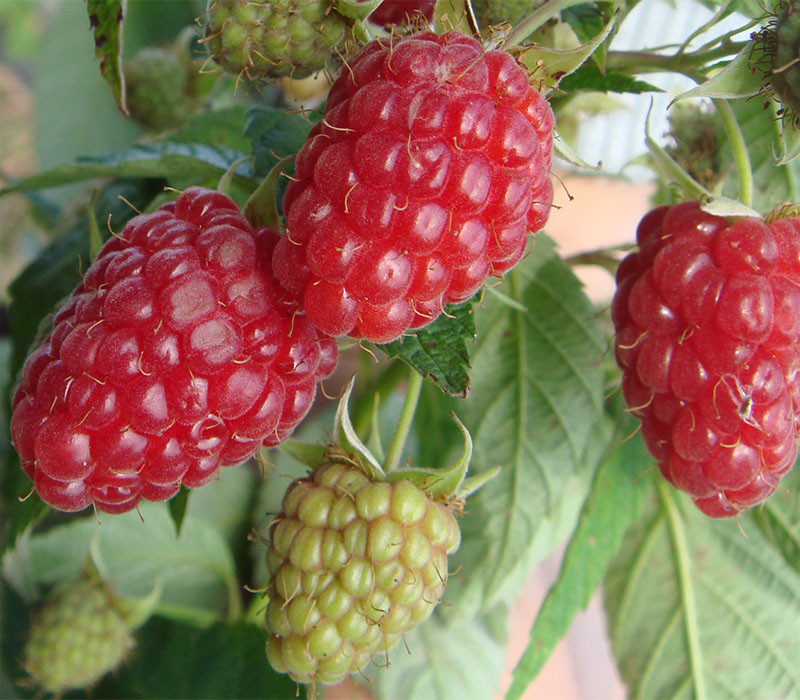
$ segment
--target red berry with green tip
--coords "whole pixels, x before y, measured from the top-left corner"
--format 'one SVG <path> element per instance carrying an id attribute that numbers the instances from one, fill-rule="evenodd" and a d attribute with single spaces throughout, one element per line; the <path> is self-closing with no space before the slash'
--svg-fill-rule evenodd
<path id="1" fill-rule="evenodd" d="M 312 129 L 296 160 L 295 178 L 288 186 L 284 202 L 288 230 L 275 249 L 273 268 L 280 282 L 302 301 L 310 322 L 327 335 L 347 335 L 383 344 L 436 319 L 446 304 L 462 302 L 477 292 L 489 275 L 501 276 L 522 258 L 530 235 L 544 226 L 554 195 L 550 179 L 553 115 L 548 103 L 530 84 L 527 72 L 508 52 L 486 51 L 477 40 L 454 31 L 441 35 L 421 32 L 404 37 L 373 40 L 351 61 L 330 91 L 323 120 Z"/>
<path id="2" fill-rule="evenodd" d="M 800 426 L 800 319 L 800 219 L 787 218 L 770 222 L 746 217 L 727 219 L 703 212 L 698 201 L 656 208 L 643 218 L 637 230 L 638 251 L 629 254 L 619 266 L 612 314 L 616 330 L 616 358 L 623 371 L 622 390 L 632 413 L 641 419 L 643 438 L 664 476 L 676 487 L 690 494 L 700 510 L 713 517 L 729 517 L 768 498 L 794 463 Z"/>
<path id="3" fill-rule="evenodd" d="M 92 503 L 100 510 L 115 513 L 133 509 L 140 499 L 159 501 L 172 497 L 182 485 L 198 487 L 213 479 L 220 466 L 242 463 L 263 444 L 276 445 L 289 435 L 312 405 L 318 381 L 332 372 L 337 355 L 334 341 L 319 334 L 273 278 L 268 261 L 278 235 L 270 229 L 253 230 L 230 197 L 209 189 L 189 188 L 175 202 L 130 220 L 121 233 L 108 240 L 67 303 L 55 315 L 52 331 L 26 361 L 12 404 L 11 434 L 23 466 L 43 500 L 61 510 L 78 511 Z"/>

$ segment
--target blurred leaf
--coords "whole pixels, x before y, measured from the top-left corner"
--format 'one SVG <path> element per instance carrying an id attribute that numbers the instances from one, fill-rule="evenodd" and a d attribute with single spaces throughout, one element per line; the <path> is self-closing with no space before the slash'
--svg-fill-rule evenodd
<path id="1" fill-rule="evenodd" d="M 777 491 L 762 505 L 752 509 L 750 516 L 764 535 L 781 553 L 787 563 L 800 573 L 800 468 L 795 464 L 793 471 L 782 479 Z"/>
<path id="2" fill-rule="evenodd" d="M 637 79 L 632 76 L 620 72 L 610 71 L 602 72 L 595 62 L 585 62 L 578 70 L 564 78 L 559 84 L 559 88 L 568 94 L 579 90 L 592 91 L 641 94 L 647 92 L 663 92 L 663 90 L 649 83 Z"/>
<path id="3" fill-rule="evenodd" d="M 200 178 L 212 175 L 218 178 L 237 160 L 242 158 L 242 153 L 226 148 L 218 148 L 199 143 L 191 144 L 164 142 L 157 142 L 132 147 L 123 151 L 104 155 L 79 158 L 76 163 L 61 165 L 22 179 L 0 190 L 0 196 L 10 192 L 41 189 L 99 177 L 130 178 Z M 248 165 L 244 164 L 237 169 L 235 178 L 238 184 L 254 189 L 253 183 L 249 181 L 250 174 Z"/>
<path id="4" fill-rule="evenodd" d="M 264 178 L 280 160 L 296 154 L 302 146 L 314 122 L 319 121 L 320 115 L 314 112 L 304 113 L 289 112 L 280 108 L 256 106 L 248 111 L 245 133 L 251 140 L 254 163 L 253 169 L 254 175 L 260 178 Z"/>
<path id="5" fill-rule="evenodd" d="M 581 43 L 586 43 L 601 32 L 608 19 L 599 5 L 593 2 L 586 2 L 562 9 L 560 13 L 561 20 L 570 25 Z"/>
<path id="6" fill-rule="evenodd" d="M 169 132 L 167 140 L 173 143 L 201 143 L 212 147 L 229 149 L 246 154 L 251 146 L 250 140 L 245 136 L 246 112 L 244 108 L 238 105 L 207 112 L 200 112 L 191 116 L 188 122 Z"/>
<path id="7" fill-rule="evenodd" d="M 266 633 L 261 627 L 242 622 L 228 623 L 219 622 L 203 629 L 157 617 L 152 619 L 136 633 L 137 645 L 130 661 L 100 684 L 92 695 L 96 697 L 151 700 L 172 698 L 191 699 L 243 699 L 258 698 L 278 700 L 297 697 L 299 686 L 287 676 L 273 671 L 267 661 L 265 653 Z"/>
<path id="8" fill-rule="evenodd" d="M 733 520 L 714 521 L 699 512 L 684 495 L 660 484 L 660 498 L 652 500 L 646 516 L 630 530 L 605 579 L 605 601 L 613 650 L 630 697 L 795 698 L 800 690 L 800 633 L 800 576 L 761 533 L 749 515 L 739 516 L 740 524 Z"/>
<path id="9" fill-rule="evenodd" d="M 110 86 L 120 110 L 127 116 L 129 114 L 126 101 L 124 77 L 122 70 L 122 51 L 121 30 L 126 11 L 126 0 L 87 0 L 87 9 L 91 28 L 94 34 L 95 54 L 100 63 L 100 69 L 103 76 Z"/>
<path id="10" fill-rule="evenodd" d="M 447 622 L 437 613 L 411 633 L 404 635 L 409 652 L 401 645 L 388 652 L 389 665 L 382 654 L 365 670 L 370 682 L 369 689 L 381 700 L 451 700 L 456 697 L 462 700 L 485 700 L 494 696 L 499 685 L 505 662 L 505 648 L 492 636 L 486 623 L 480 618 L 457 618 Z"/>
<path id="11" fill-rule="evenodd" d="M 101 515 L 101 521 L 93 535 L 91 549 L 93 561 L 103 576 L 121 596 L 143 599 L 158 581 L 162 588 L 158 609 L 161 614 L 198 621 L 209 621 L 216 616 L 238 613 L 240 592 L 231 551 L 219 532 L 204 520 L 188 514 L 183 522 L 180 535 L 176 533 L 165 504 L 141 503 L 136 511 L 115 516 Z"/>
<path id="12" fill-rule="evenodd" d="M 458 413 L 474 438 L 473 472 L 499 465 L 502 472 L 470 500 L 469 513 L 479 510 L 484 517 L 474 524 L 475 543 L 459 557 L 465 567 L 478 566 L 483 574 L 472 584 L 480 589 L 485 606 L 499 599 L 524 576 L 538 529 L 559 510 L 570 478 L 584 467 L 597 462 L 586 458 L 587 447 L 603 450 L 606 443 L 597 444 L 601 434 L 591 435 L 602 411 L 603 375 L 601 366 L 607 343 L 594 317 L 595 312 L 570 268 L 558 257 L 550 240 L 540 233 L 531 255 L 507 277 L 500 289 L 527 309 L 527 313 L 510 307 L 492 295 L 486 295 L 477 315 L 478 340 L 473 355 L 471 399 L 458 407 Z M 423 429 L 423 435 L 443 435 L 435 425 Z"/>
<path id="13" fill-rule="evenodd" d="M 445 312 L 430 325 L 409 333 L 390 343 L 377 346 L 390 357 L 399 357 L 424 377 L 430 377 L 444 392 L 465 398 L 469 393 L 469 376 L 467 371 L 470 365 L 469 353 L 466 341 L 474 342 L 476 333 L 473 309 L 478 296 L 457 305 L 448 305 Z"/>
<path id="14" fill-rule="evenodd" d="M 514 671 L 511 685 L 505 698 L 522 698 L 528 685 L 538 674 L 558 643 L 568 630 L 577 613 L 586 608 L 600 583 L 611 560 L 616 554 L 627 529 L 639 515 L 645 498 L 650 492 L 648 480 L 639 480 L 644 465 L 651 461 L 639 436 L 621 444 L 596 473 L 592 487 L 562 561 L 558 579 L 551 587 L 539 611 L 530 635 L 527 647 Z"/>

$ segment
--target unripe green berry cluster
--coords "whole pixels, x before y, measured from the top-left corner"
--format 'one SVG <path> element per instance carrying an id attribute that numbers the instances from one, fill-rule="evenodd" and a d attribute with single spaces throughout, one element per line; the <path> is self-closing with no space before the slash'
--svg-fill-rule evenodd
<path id="1" fill-rule="evenodd" d="M 266 2 L 247 0 L 211 0 L 208 8 L 205 34 L 208 51 L 215 61 L 228 71 L 252 82 L 278 79 L 284 77 L 303 78 L 325 67 L 350 34 L 348 21 L 335 11 L 330 0 L 273 0 Z"/>
<path id="2" fill-rule="evenodd" d="M 269 579 L 266 622 L 269 633 L 267 656 L 273 667 L 299 682 L 335 683 L 364 668 L 375 655 L 389 650 L 401 637 L 429 617 L 443 596 L 448 573 L 447 556 L 458 548 L 461 532 L 449 507 L 434 501 L 408 480 L 392 483 L 371 481 L 362 470 L 345 463 L 329 462 L 291 485 L 283 498 L 283 509 L 271 527 L 267 560 Z"/>
<path id="3" fill-rule="evenodd" d="M 33 617 L 30 634 L 23 652 L 23 666 L 34 683 L 45 691 L 58 694 L 68 690 L 90 686 L 119 665 L 133 646 L 134 642 L 124 616 L 114 605 L 109 592 L 101 582 L 85 579 L 80 579 L 59 585 L 46 596 L 43 606 Z"/>

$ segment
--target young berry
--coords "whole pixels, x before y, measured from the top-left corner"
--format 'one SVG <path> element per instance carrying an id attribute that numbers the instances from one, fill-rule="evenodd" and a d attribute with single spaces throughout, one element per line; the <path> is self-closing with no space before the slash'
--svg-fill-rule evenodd
<path id="1" fill-rule="evenodd" d="M 690 494 L 700 510 L 713 517 L 729 517 L 766 499 L 795 461 L 800 413 L 800 265 L 798 261 L 799 220 L 790 218 L 769 222 L 746 217 L 729 220 L 703 212 L 698 201 L 656 208 L 643 218 L 637 230 L 638 251 L 627 256 L 619 266 L 612 315 L 616 330 L 616 358 L 623 371 L 622 390 L 632 412 L 642 420 L 642 437 L 664 476 L 676 487 Z"/>
<path id="2" fill-rule="evenodd" d="M 543 227 L 552 202 L 551 167 L 553 115 L 548 103 L 529 83 L 528 73 L 505 51 L 486 51 L 478 41 L 454 31 L 443 35 L 421 32 L 403 37 L 372 40 L 348 65 L 330 91 L 322 122 L 314 127 L 296 158 L 295 179 L 288 185 L 284 201 L 288 230 L 275 249 L 273 268 L 279 281 L 303 302 L 310 322 L 327 335 L 345 334 L 383 344 L 435 320 L 446 304 L 463 302 L 479 290 L 489 275 L 501 276 L 523 256 L 530 235 Z"/>
<path id="3" fill-rule="evenodd" d="M 271 666 L 298 682 L 332 684 L 364 668 L 374 656 L 388 652 L 405 634 L 427 619 L 442 598 L 448 575 L 448 555 L 458 548 L 461 532 L 449 508 L 432 500 L 409 480 L 393 483 L 372 481 L 358 468 L 333 458 L 308 477 L 294 481 L 284 496 L 282 510 L 271 527 L 267 559 L 269 578 L 266 623 L 268 631 L 267 654 Z"/>
<path id="4" fill-rule="evenodd" d="M 107 673 L 117 668 L 135 644 L 124 616 L 115 606 L 112 595 L 101 582 L 82 578 L 61 584 L 46 595 L 43 606 L 33 615 L 29 637 L 24 647 L 22 663 L 32 682 L 44 691 L 60 695 L 67 690 L 84 688 L 97 682 Z"/>
<path id="5" fill-rule="evenodd" d="M 282 77 L 303 78 L 326 67 L 337 50 L 341 52 L 344 44 L 351 34 L 350 26 L 345 18 L 335 11 L 330 0 L 288 0 L 264 2 L 254 2 L 250 0 L 210 0 L 206 14 L 205 41 L 211 57 L 226 70 L 249 82 L 274 81 Z"/>
<path id="6" fill-rule="evenodd" d="M 263 444 L 275 445 L 289 435 L 311 406 L 318 381 L 331 372 L 336 361 L 335 341 L 320 335 L 274 281 L 268 262 L 278 234 L 267 228 L 254 231 L 228 196 L 211 190 L 190 187 L 174 202 L 131 220 L 119 234 L 109 239 L 66 304 L 55 314 L 52 331 L 26 361 L 12 403 L 11 434 L 23 466 L 43 500 L 60 510 L 77 511 L 91 504 L 111 513 L 130 510 L 141 500 L 168 500 L 183 485 L 196 488 L 213 479 L 219 466 L 238 464 L 249 457 Z"/>

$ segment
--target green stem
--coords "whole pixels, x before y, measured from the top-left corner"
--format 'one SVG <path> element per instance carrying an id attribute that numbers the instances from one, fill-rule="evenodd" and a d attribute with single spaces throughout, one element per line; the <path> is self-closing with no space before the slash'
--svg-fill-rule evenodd
<path id="1" fill-rule="evenodd" d="M 399 421 L 387 453 L 384 469 L 386 474 L 396 469 L 400 463 L 403 449 L 412 424 L 422 387 L 423 377 L 411 368 L 404 404 Z"/>
<path id="2" fill-rule="evenodd" d="M 562 10 L 566 8 L 583 2 L 585 0 L 550 0 L 519 22 L 507 36 L 503 44 L 505 50 L 520 44 L 526 39 L 537 29 Z"/>
<path id="3" fill-rule="evenodd" d="M 737 55 L 747 44 L 747 42 L 723 42 L 719 47 L 710 50 L 690 53 L 680 53 L 673 55 L 667 55 L 648 52 L 624 51 L 608 51 L 606 58 L 606 68 L 610 70 L 636 73 L 663 72 L 691 73 L 709 63 L 719 59 Z"/>
<path id="4" fill-rule="evenodd" d="M 659 495 L 667 515 L 670 535 L 677 560 L 676 564 L 680 594 L 683 601 L 683 613 L 690 664 L 695 691 L 695 700 L 707 700 L 698 622 L 698 611 L 691 579 L 691 564 L 686 535 L 680 515 L 666 484 L 659 482 Z"/>
<path id="5" fill-rule="evenodd" d="M 735 161 L 740 185 L 740 198 L 742 203 L 752 208 L 753 202 L 753 176 L 751 163 L 747 145 L 732 109 L 726 99 L 714 98 L 713 102 L 722 120 Z"/>
<path id="6" fill-rule="evenodd" d="M 400 362 L 391 362 L 376 380 L 353 397 L 351 407 L 351 420 L 358 435 L 366 435 L 370 427 L 375 396 L 379 394 L 381 405 L 393 391 L 399 382 L 405 377 L 407 364 Z M 369 368 L 365 372 L 363 366 L 358 373 L 359 378 L 369 375 Z M 360 353 L 366 357 L 369 364 L 375 361 L 365 353 Z"/>

